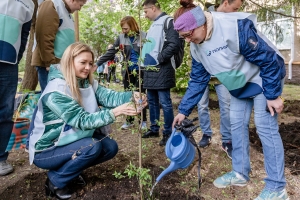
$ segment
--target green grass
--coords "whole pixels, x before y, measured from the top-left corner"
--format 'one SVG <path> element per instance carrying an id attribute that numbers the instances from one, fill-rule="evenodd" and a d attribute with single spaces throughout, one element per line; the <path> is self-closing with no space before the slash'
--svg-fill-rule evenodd
<path id="1" fill-rule="evenodd" d="M 289 100 L 299 100 L 300 98 L 300 86 L 296 85 L 292 85 L 286 84 L 284 86 L 282 95 L 284 99 Z"/>

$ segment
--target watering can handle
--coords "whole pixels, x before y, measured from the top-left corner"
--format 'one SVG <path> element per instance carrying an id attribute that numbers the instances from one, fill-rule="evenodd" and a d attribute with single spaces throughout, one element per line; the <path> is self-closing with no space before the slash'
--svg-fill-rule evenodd
<path id="1" fill-rule="evenodd" d="M 172 136 L 174 136 L 176 132 L 176 128 L 174 128 L 170 137 L 168 138 L 170 139 L 174 137 Z M 169 150 L 171 150 L 171 145 L 169 145 Z"/>

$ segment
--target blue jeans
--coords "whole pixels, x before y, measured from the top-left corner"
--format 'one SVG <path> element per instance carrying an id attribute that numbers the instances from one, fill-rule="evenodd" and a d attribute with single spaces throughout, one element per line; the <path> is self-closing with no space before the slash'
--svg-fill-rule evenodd
<path id="1" fill-rule="evenodd" d="M 222 84 L 216 84 L 215 87 L 219 102 L 220 112 L 220 132 L 222 136 L 222 142 L 227 143 L 231 142 L 232 136 L 231 138 L 230 121 L 230 98 L 231 96 L 229 92 L 226 87 Z M 209 86 L 208 86 L 205 91 L 201 99 L 198 103 L 197 108 L 198 106 L 198 114 L 200 123 L 200 127 L 203 133 L 212 136 L 213 133 L 211 129 L 210 114 L 208 106 L 209 104 Z"/>
<path id="2" fill-rule="evenodd" d="M 45 67 L 36 66 L 36 70 L 38 74 L 38 79 L 40 84 L 41 90 L 42 93 L 46 87 L 47 83 L 48 75 L 49 72 L 47 71 Z"/>
<path id="3" fill-rule="evenodd" d="M 250 165 L 249 146 L 249 124 L 252 108 L 254 108 L 254 120 L 257 131 L 262 144 L 264 157 L 264 164 L 267 176 L 265 179 L 266 189 L 273 191 L 280 191 L 285 187 L 286 183 L 284 173 L 284 151 L 281 137 L 278 131 L 279 129 L 277 119 L 278 115 L 276 114 L 272 117 L 269 112 L 266 111 L 267 102 L 264 94 L 260 94 L 253 98 L 243 99 L 238 99 L 232 96 L 230 106 L 230 118 L 231 122 L 232 144 L 233 148 L 232 155 L 232 164 L 233 170 L 243 175 L 249 181 L 249 173 L 251 169 Z"/>
<path id="4" fill-rule="evenodd" d="M 163 134 L 171 134 L 172 132 L 172 124 L 174 119 L 174 115 L 173 111 L 172 102 L 170 95 L 170 89 L 163 89 L 157 90 L 147 89 L 147 95 L 149 106 L 150 121 L 151 123 L 150 129 L 154 132 L 158 132 L 160 127 L 157 123 L 160 119 L 160 103 L 162 106 L 164 118 L 164 127 Z"/>
<path id="5" fill-rule="evenodd" d="M 6 151 L 7 146 L 12 132 L 13 125 L 12 116 L 13 118 L 14 106 L 14 101 L 17 89 L 18 81 L 18 65 L 9 64 L 0 62 L 0 97 L 1 95 L 0 102 L 0 161 L 2 161 L 7 160 L 8 154 Z"/>
<path id="6" fill-rule="evenodd" d="M 82 171 L 90 167 L 106 161 L 113 158 L 117 154 L 118 150 L 118 146 L 116 142 L 108 137 L 103 139 L 103 135 L 94 134 L 93 138 L 85 138 L 64 146 L 55 147 L 51 147 L 51 148 L 35 155 L 34 164 L 38 167 L 44 169 L 48 169 L 48 177 L 50 180 L 56 187 L 61 188 L 65 187 L 72 180 L 80 175 Z M 72 158 L 75 153 L 76 157 Z"/>
<path id="7" fill-rule="evenodd" d="M 36 69 L 38 73 L 38 78 L 40 85 L 41 89 L 41 93 L 43 92 L 47 85 L 48 74 L 49 72 L 45 69 L 47 68 L 43 67 L 36 66 Z M 36 107 L 33 113 L 30 124 L 28 131 L 28 134 L 26 138 L 26 149 L 30 148 L 29 147 L 29 144 L 30 134 L 34 128 L 34 121 L 38 108 L 39 107 Z"/>

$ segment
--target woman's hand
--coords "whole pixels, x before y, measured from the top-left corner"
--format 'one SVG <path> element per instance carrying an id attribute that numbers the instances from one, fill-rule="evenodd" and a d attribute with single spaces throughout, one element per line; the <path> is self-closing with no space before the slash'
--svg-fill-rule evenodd
<path id="1" fill-rule="evenodd" d="M 185 118 L 186 116 L 180 113 L 178 114 L 177 115 L 174 119 L 172 126 L 173 129 L 176 124 L 181 124 L 181 123 Z"/>
<path id="2" fill-rule="evenodd" d="M 122 115 L 134 116 L 140 113 L 143 108 L 147 105 L 147 102 L 144 103 L 139 106 L 134 105 L 134 103 L 132 102 L 128 102 L 130 103 L 126 103 L 119 106 L 113 109 L 112 112 L 114 113 L 115 117 Z"/>

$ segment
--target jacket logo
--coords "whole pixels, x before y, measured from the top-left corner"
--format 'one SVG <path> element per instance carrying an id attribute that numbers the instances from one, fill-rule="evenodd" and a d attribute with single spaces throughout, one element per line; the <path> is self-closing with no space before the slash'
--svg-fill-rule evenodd
<path id="1" fill-rule="evenodd" d="M 250 38 L 249 36 L 248 43 L 252 50 L 256 50 L 257 46 L 258 46 L 258 42 L 257 39 L 251 36 Z"/>
<path id="2" fill-rule="evenodd" d="M 207 56 L 210 56 L 215 53 L 225 49 L 229 46 L 228 45 L 224 45 L 226 46 L 219 47 L 215 49 L 210 51 L 211 50 L 207 50 L 206 53 Z"/>

